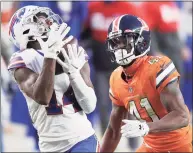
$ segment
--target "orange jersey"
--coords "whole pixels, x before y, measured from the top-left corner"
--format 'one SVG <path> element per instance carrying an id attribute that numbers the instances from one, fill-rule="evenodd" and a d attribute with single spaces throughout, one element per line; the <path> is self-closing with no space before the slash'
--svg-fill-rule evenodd
<path id="1" fill-rule="evenodd" d="M 124 81 L 122 77 L 123 73 L 123 68 L 119 67 L 115 69 L 110 78 L 110 87 L 109 94 L 110 92 L 110 97 L 113 103 L 120 106 L 124 106 L 127 110 L 139 120 L 144 120 L 147 122 L 151 122 L 156 121 L 164 117 L 168 113 L 164 106 L 160 100 L 160 94 L 166 85 L 174 80 L 179 78 L 180 76 L 175 67 L 173 63 L 168 57 L 164 56 L 159 57 L 155 56 L 147 56 L 143 63 L 142 63 L 133 77 L 128 82 Z M 191 129 L 189 126 L 184 128 L 169 132 L 161 132 L 152 134 L 148 134 L 148 135 L 144 137 L 144 141 L 151 147 L 158 149 L 171 148 L 186 144 L 191 142 Z"/>

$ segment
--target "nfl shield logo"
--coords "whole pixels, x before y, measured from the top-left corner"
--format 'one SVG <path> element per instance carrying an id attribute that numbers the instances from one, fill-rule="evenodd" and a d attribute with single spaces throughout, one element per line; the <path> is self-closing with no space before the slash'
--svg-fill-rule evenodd
<path id="1" fill-rule="evenodd" d="M 132 93 L 133 92 L 133 88 L 131 87 L 129 87 L 129 92 Z"/>

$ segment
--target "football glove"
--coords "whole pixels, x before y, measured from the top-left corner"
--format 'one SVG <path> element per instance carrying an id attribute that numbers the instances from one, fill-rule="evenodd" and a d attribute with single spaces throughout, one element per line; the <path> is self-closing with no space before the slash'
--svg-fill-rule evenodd
<path id="1" fill-rule="evenodd" d="M 57 61 L 63 68 L 64 72 L 68 74 L 70 78 L 71 79 L 75 78 L 75 76 L 78 71 L 78 74 L 80 70 L 88 60 L 88 57 L 85 51 L 82 47 L 79 46 L 79 47 L 75 44 L 68 44 L 67 47 L 68 51 L 67 51 L 63 48 L 62 47 L 61 51 L 63 55 L 65 60 L 64 59 L 64 63 L 58 56 Z"/>
<path id="2" fill-rule="evenodd" d="M 49 58 L 56 59 L 58 54 L 59 54 L 61 49 L 64 45 L 65 44 L 72 40 L 73 37 L 71 36 L 66 39 L 63 42 L 63 40 L 70 30 L 70 27 L 65 23 L 63 23 L 59 26 L 56 24 L 54 22 L 50 29 L 49 35 L 47 41 L 43 41 L 42 38 L 38 37 L 35 38 L 39 43 L 43 52 L 44 52 L 44 58 Z"/>
<path id="3" fill-rule="evenodd" d="M 126 124 L 122 126 L 121 129 L 122 136 L 129 138 L 140 137 L 142 137 L 148 134 L 149 130 L 149 128 L 146 122 L 141 122 L 137 120 L 121 120 Z"/>

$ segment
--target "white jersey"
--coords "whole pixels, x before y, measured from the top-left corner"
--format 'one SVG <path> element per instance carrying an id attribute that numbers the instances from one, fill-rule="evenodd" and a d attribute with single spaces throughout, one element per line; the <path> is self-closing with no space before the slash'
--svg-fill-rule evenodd
<path id="1" fill-rule="evenodd" d="M 63 74 L 55 75 L 54 90 L 49 106 L 41 105 L 36 102 L 25 94 L 21 89 L 21 91 L 26 99 L 29 111 L 34 127 L 37 129 L 39 137 L 39 146 L 41 151 L 46 152 L 63 152 L 68 150 L 77 143 L 89 137 L 94 134 L 94 130 L 91 124 L 86 115 L 82 110 L 78 104 L 75 98 L 72 88 L 70 84 L 69 78 L 66 73 L 61 73 Z M 24 67 L 28 68 L 38 74 L 40 74 L 43 64 L 44 59 L 42 51 L 37 51 L 33 49 L 27 49 L 27 50 L 14 53 L 12 56 L 8 69 L 12 72 L 12 75 L 14 75 L 14 70 L 20 67 Z"/>

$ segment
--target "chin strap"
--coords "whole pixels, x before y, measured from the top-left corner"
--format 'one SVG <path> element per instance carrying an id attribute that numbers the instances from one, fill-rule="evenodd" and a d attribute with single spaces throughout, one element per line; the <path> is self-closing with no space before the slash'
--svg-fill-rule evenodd
<path id="1" fill-rule="evenodd" d="M 135 58 L 132 62 L 126 65 L 122 65 L 123 68 L 126 68 L 132 65 L 136 60 Z"/>

